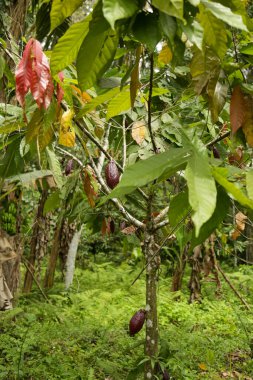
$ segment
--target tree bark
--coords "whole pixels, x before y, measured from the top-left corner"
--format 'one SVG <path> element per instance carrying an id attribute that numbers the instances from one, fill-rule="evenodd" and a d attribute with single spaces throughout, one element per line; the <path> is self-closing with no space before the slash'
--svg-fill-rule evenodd
<path id="1" fill-rule="evenodd" d="M 43 190 L 38 205 L 37 212 L 33 226 L 33 230 L 31 242 L 30 255 L 28 260 L 27 263 L 28 268 L 26 272 L 25 277 L 23 291 L 25 293 L 30 293 L 32 288 L 33 280 L 35 272 L 35 265 L 36 259 L 38 255 L 37 253 L 39 244 L 38 240 L 40 237 L 40 233 L 39 233 L 44 220 L 45 220 L 43 213 L 44 206 L 46 201 L 48 192 L 47 190 Z M 43 240 L 42 245 L 44 241 L 45 240 Z"/>
<path id="2" fill-rule="evenodd" d="M 187 244 L 184 248 L 182 254 L 181 254 L 174 273 L 173 275 L 172 284 L 171 290 L 174 292 L 181 290 L 183 277 L 187 260 L 187 257 L 189 249 L 189 244 Z"/>
<path id="3" fill-rule="evenodd" d="M 53 286 L 54 282 L 54 278 L 57 261 L 58 255 L 59 255 L 60 239 L 62 228 L 63 223 L 63 219 L 61 218 L 58 222 L 54 234 L 50 257 L 49 259 L 45 277 L 44 282 L 44 287 L 46 288 L 50 288 Z"/>
<path id="4" fill-rule="evenodd" d="M 201 277 L 201 265 L 200 261 L 201 253 L 201 245 L 199 245 L 195 247 L 193 251 L 193 255 L 191 259 L 192 264 L 192 268 L 191 275 L 189 283 L 190 295 L 190 303 L 201 300 L 201 281 L 200 283 Z"/>
<path id="5" fill-rule="evenodd" d="M 19 42 L 20 38 L 24 35 L 25 27 L 25 20 L 27 11 L 30 1 L 31 0 L 17 0 L 12 2 L 13 3 L 11 7 L 10 8 L 10 15 L 11 19 L 10 32 L 12 36 L 16 42 Z"/>
<path id="6" fill-rule="evenodd" d="M 247 218 L 246 227 L 246 231 L 245 231 L 247 238 L 246 255 L 246 259 L 249 263 L 253 263 L 253 222 L 248 219 Z"/>

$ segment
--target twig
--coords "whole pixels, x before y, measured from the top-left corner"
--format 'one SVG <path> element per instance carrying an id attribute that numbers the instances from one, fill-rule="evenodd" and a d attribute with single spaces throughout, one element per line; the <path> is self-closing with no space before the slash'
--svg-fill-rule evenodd
<path id="1" fill-rule="evenodd" d="M 233 285 L 229 279 L 217 263 L 216 267 L 217 271 L 219 271 L 229 286 L 240 300 L 245 306 L 248 310 L 251 310 L 250 306 L 248 304 Z"/>
<path id="2" fill-rule="evenodd" d="M 209 147 L 222 140 L 229 136 L 231 132 L 229 131 L 228 131 L 223 134 L 214 139 L 208 143 L 207 142 L 206 147 Z"/>
<path id="3" fill-rule="evenodd" d="M 104 138 L 103 141 L 103 147 L 106 151 L 108 148 L 109 142 L 110 124 L 109 124 L 105 132 Z M 97 167 L 99 173 L 103 172 L 102 171 L 103 166 L 105 158 L 105 155 L 102 151 L 98 160 Z"/>
<path id="4" fill-rule="evenodd" d="M 55 146 L 56 150 L 58 150 L 60 154 L 61 153 L 63 155 L 70 157 L 72 159 L 77 162 L 80 167 L 83 168 L 86 166 L 84 165 L 83 164 L 81 160 L 80 160 L 75 156 L 69 152 L 57 146 Z"/>
<path id="5" fill-rule="evenodd" d="M 169 206 L 165 207 L 154 219 L 154 223 L 157 224 L 166 216 L 169 210 Z"/>
<path id="6" fill-rule="evenodd" d="M 122 165 L 124 170 L 126 163 L 126 152 L 127 154 L 126 149 L 127 148 L 126 141 L 126 132 L 125 125 L 126 117 L 127 116 L 123 115 L 123 123 L 122 127 L 123 141 L 123 160 Z"/>
<path id="7" fill-rule="evenodd" d="M 150 69 L 149 88 L 148 107 L 148 122 L 147 124 L 153 148 L 154 153 L 157 154 L 158 152 L 153 134 L 152 127 L 152 115 L 151 111 L 152 99 L 153 81 L 154 71 L 154 57 L 153 53 L 151 53 L 150 58 Z"/>

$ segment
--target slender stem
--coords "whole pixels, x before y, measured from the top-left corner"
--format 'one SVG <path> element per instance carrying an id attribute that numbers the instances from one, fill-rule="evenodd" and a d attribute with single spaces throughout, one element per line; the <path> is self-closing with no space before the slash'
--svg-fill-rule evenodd
<path id="1" fill-rule="evenodd" d="M 151 111 L 152 99 L 153 83 L 154 71 L 154 57 L 153 53 L 151 53 L 150 58 L 150 69 L 149 88 L 148 107 L 148 128 L 154 153 L 157 154 L 158 152 L 155 141 L 152 129 L 152 115 Z"/>
<path id="2" fill-rule="evenodd" d="M 109 142 L 110 124 L 109 124 L 106 130 L 103 141 L 103 147 L 106 151 L 108 148 Z M 105 158 L 105 155 L 102 151 L 98 159 L 97 168 L 100 174 L 102 171 L 102 170 Z"/>
<path id="3" fill-rule="evenodd" d="M 126 163 L 127 148 L 126 150 L 127 147 L 126 142 L 126 132 L 125 125 L 126 117 L 127 116 L 123 115 L 123 123 L 122 127 L 123 139 L 123 160 L 122 165 L 124 170 Z"/>
<path id="4" fill-rule="evenodd" d="M 228 131 L 223 134 L 217 137 L 208 143 L 207 142 L 206 147 L 209 147 L 222 140 L 229 136 L 231 132 L 229 131 Z"/>

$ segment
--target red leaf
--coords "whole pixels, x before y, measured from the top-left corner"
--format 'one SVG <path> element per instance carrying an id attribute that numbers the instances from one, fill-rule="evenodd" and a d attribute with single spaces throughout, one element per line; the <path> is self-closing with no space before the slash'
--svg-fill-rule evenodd
<path id="1" fill-rule="evenodd" d="M 237 85 L 234 89 L 231 97 L 230 108 L 230 118 L 232 133 L 234 133 L 240 128 L 241 128 L 244 123 L 245 119 L 246 108 L 245 105 L 244 95 L 239 85 Z"/>
<path id="2" fill-rule="evenodd" d="M 36 40 L 32 38 L 28 42 L 24 51 L 23 56 L 19 64 L 15 74 L 16 80 L 16 95 L 18 100 L 23 108 L 25 104 L 25 96 L 30 89 L 33 96 L 39 108 L 43 107 L 47 109 L 52 99 L 53 91 L 53 84 L 50 72 L 49 64 L 47 58 L 42 50 L 41 44 Z"/>
<path id="3" fill-rule="evenodd" d="M 62 87 L 58 82 L 57 85 L 57 102 L 59 107 L 64 95 L 64 91 Z M 62 83 L 64 79 L 64 77 L 63 72 L 59 72 L 58 75 L 59 78 Z"/>

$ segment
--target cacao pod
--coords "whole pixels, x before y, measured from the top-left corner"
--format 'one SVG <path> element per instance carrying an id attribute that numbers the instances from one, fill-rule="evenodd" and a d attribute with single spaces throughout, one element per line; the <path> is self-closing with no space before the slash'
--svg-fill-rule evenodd
<path id="1" fill-rule="evenodd" d="M 220 158 L 220 154 L 218 149 L 214 146 L 212 148 L 214 158 L 220 159 L 218 158 Z"/>
<path id="2" fill-rule="evenodd" d="M 68 176 L 72 172 L 74 164 L 73 159 L 72 159 L 68 160 L 68 161 L 65 168 L 65 175 Z"/>
<path id="3" fill-rule="evenodd" d="M 111 160 L 107 165 L 105 169 L 105 174 L 107 185 L 112 189 L 119 183 L 120 175 L 119 171 L 114 160 Z"/>
<path id="4" fill-rule="evenodd" d="M 146 311 L 143 309 L 141 309 L 135 313 L 132 317 L 129 323 L 129 330 L 130 336 L 133 336 L 141 330 L 145 321 L 145 317 Z"/>

